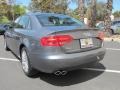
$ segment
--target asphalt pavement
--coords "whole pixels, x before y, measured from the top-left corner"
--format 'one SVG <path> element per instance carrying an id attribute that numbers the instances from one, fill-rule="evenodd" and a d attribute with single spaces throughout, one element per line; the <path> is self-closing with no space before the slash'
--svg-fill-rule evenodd
<path id="1" fill-rule="evenodd" d="M 2 36 L 0 36 L 0 90 L 120 90 L 120 43 L 118 42 L 105 42 L 104 45 L 107 50 L 104 60 L 97 64 L 88 68 L 85 68 L 78 70 L 70 72 L 65 76 L 57 76 L 50 74 L 40 73 L 35 76 L 36 77 L 30 78 L 26 76 L 25 76 L 23 72 L 19 61 L 10 51 L 8 52 L 4 50 L 4 41 Z"/>

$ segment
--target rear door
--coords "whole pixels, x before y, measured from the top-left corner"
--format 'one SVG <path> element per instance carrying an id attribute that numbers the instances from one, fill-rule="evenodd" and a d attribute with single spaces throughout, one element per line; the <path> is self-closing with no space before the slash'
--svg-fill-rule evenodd
<path id="1" fill-rule="evenodd" d="M 14 30 L 15 29 L 13 25 L 11 26 L 14 28 L 9 28 L 9 30 L 7 30 L 6 34 L 5 32 L 6 38 L 6 40 L 8 45 L 11 50 L 13 49 L 13 43 L 12 42 L 13 38 L 12 40 L 13 36 L 12 34 Z M 16 24 L 20 21 L 21 17 L 19 17 L 15 20 L 14 24 L 15 22 Z"/>

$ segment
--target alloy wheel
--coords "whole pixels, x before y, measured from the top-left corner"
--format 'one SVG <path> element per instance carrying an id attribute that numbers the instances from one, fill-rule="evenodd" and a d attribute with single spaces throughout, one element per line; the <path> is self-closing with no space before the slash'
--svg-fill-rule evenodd
<path id="1" fill-rule="evenodd" d="M 21 54 L 22 60 L 22 67 L 24 71 L 24 72 L 28 73 L 29 69 L 28 61 L 28 57 L 26 51 L 24 49 Z"/>

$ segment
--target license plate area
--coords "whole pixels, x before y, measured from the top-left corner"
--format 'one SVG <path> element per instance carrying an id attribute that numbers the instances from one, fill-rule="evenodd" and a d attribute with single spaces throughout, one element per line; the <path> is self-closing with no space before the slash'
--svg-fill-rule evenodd
<path id="1" fill-rule="evenodd" d="M 80 39 L 81 48 L 83 49 L 86 48 L 91 48 L 95 45 L 93 45 L 93 42 L 92 38 L 87 38 L 83 39 Z"/>

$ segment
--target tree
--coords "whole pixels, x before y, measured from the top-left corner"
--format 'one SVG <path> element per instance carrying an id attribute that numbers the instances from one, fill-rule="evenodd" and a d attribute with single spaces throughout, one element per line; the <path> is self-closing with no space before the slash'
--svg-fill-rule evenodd
<path id="1" fill-rule="evenodd" d="M 120 19 L 120 11 L 117 11 L 112 14 L 117 18 L 119 17 Z"/>
<path id="2" fill-rule="evenodd" d="M 0 19 L 0 23 L 8 23 L 9 21 L 7 17 L 5 16 L 1 16 Z"/>
<path id="3" fill-rule="evenodd" d="M 105 8 L 106 4 L 107 3 L 99 2 L 96 4 L 97 15 L 96 20 L 100 21 L 104 21 L 104 19 L 106 11 L 106 6 Z"/>
<path id="4" fill-rule="evenodd" d="M 107 0 L 106 7 L 106 13 L 105 11 L 106 14 L 104 19 L 105 27 L 106 32 L 107 31 L 111 31 L 110 27 L 111 25 L 111 18 L 110 17 L 112 13 L 112 10 L 113 6 L 112 8 L 113 0 Z"/>
<path id="5" fill-rule="evenodd" d="M 67 14 L 70 15 L 70 16 L 75 18 L 79 20 L 80 18 L 79 12 L 78 8 L 74 10 L 70 10 L 70 8 Z"/>
<path id="6" fill-rule="evenodd" d="M 85 1 L 84 3 L 85 0 L 78 0 L 78 4 L 79 12 L 80 20 L 84 21 L 84 8 L 85 6 L 84 5 Z"/>
<path id="7" fill-rule="evenodd" d="M 4 22 L 2 23 L 9 21 L 7 20 L 11 18 L 9 17 L 12 15 L 9 14 L 10 10 L 10 4 L 9 6 L 6 2 L 6 0 L 1 0 L 0 3 L 0 22 Z"/>
<path id="8" fill-rule="evenodd" d="M 97 2 L 96 0 L 86 0 L 87 6 L 87 10 L 86 15 L 90 21 L 90 25 L 91 27 L 95 27 L 97 15 L 96 5 L 97 7 L 96 3 L 97 5 L 96 1 Z"/>
<path id="9" fill-rule="evenodd" d="M 96 23 L 97 10 L 96 9 L 96 0 L 92 0 L 92 10 L 91 14 L 92 14 L 91 22 L 91 26 L 94 27 L 95 27 Z"/>
<path id="10" fill-rule="evenodd" d="M 66 12 L 68 5 L 68 0 L 32 0 L 30 7 L 30 9 L 34 11 L 39 10 L 43 12 L 49 12 L 62 13 L 66 13 Z"/>
<path id="11" fill-rule="evenodd" d="M 25 13 L 26 12 L 26 8 L 24 6 L 18 5 L 14 5 L 14 6 L 10 4 L 7 3 L 6 0 L 1 0 L 0 3 L 0 16 L 2 19 L 2 16 L 6 17 L 10 20 L 13 20 L 13 16 L 15 16 L 15 19 L 18 15 L 19 16 Z M 14 12 L 15 15 L 13 15 Z"/>
<path id="12" fill-rule="evenodd" d="M 15 16 L 16 17 L 20 16 L 26 13 L 26 9 L 25 6 L 20 5 L 16 5 L 13 7 Z"/>
<path id="13" fill-rule="evenodd" d="M 95 16 L 96 20 L 101 21 L 105 20 L 104 19 L 106 8 L 102 8 L 105 7 L 106 4 L 102 2 L 97 2 L 96 5 L 96 11 L 95 9 L 96 13 L 95 14 L 96 18 Z M 91 9 L 92 10 L 91 6 L 87 6 L 87 9 L 85 17 L 86 17 L 90 20 L 92 16 L 91 11 L 92 13 Z M 93 16 L 94 16 L 94 15 L 93 14 Z"/>
<path id="14" fill-rule="evenodd" d="M 5 0 L 1 0 L 3 1 L 0 1 L 0 15 L 6 15 L 9 10 L 9 4 L 8 6 Z"/>
<path id="15" fill-rule="evenodd" d="M 90 22 L 91 26 L 95 26 L 96 20 L 96 0 L 75 0 L 77 1 L 74 0 L 75 1 L 74 2 L 78 3 L 78 9 L 79 13 L 78 13 L 80 17 L 80 20 L 84 21 L 85 12 L 87 12 L 87 15 L 85 16 L 89 17 Z M 86 6 L 84 5 L 87 3 L 89 8 L 86 10 Z M 70 0 L 72 1 L 73 1 L 73 0 Z"/>

